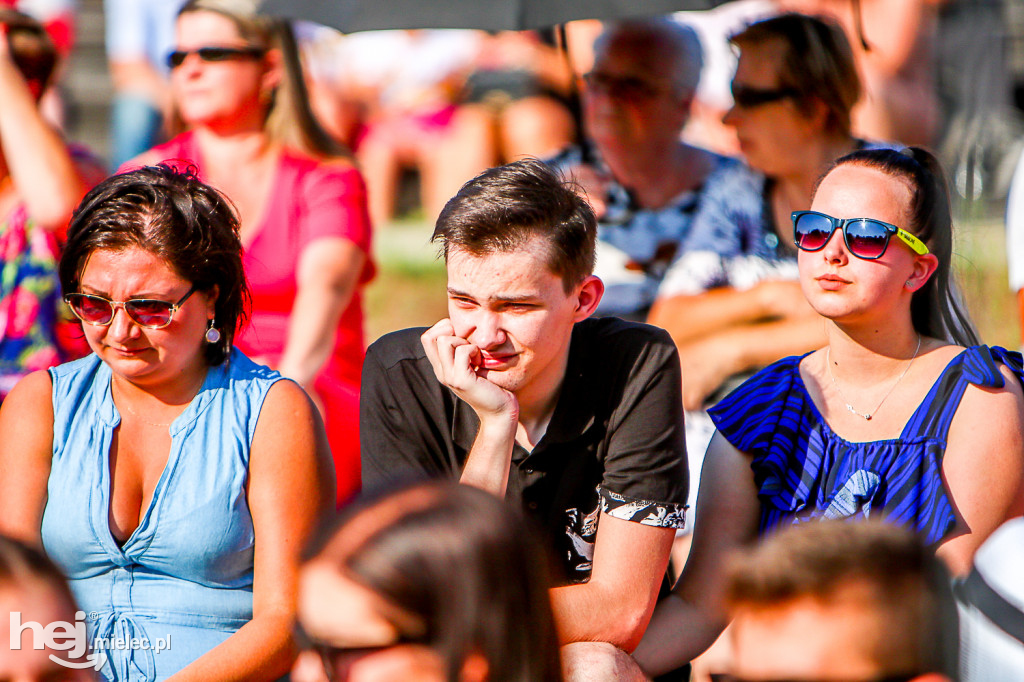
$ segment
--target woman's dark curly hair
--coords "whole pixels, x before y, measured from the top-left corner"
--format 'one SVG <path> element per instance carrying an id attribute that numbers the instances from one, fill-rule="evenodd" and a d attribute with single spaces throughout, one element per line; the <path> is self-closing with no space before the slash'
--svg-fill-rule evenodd
<path id="1" fill-rule="evenodd" d="M 77 292 L 85 265 L 93 251 L 104 249 L 116 251 L 137 246 L 159 257 L 179 276 L 193 284 L 198 291 L 209 292 L 216 286 L 215 323 L 222 335 L 218 342 L 204 345 L 208 365 L 219 365 L 228 357 L 236 330 L 244 321 L 251 300 L 243 270 L 238 216 L 225 195 L 198 180 L 195 167 L 177 168 L 162 163 L 112 176 L 88 193 L 73 215 L 59 269 L 61 285 L 65 293 Z"/>

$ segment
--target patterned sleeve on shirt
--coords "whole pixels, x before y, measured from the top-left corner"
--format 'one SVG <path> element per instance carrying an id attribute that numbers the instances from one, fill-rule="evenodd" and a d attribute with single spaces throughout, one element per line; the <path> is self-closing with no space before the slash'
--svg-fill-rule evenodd
<path id="1" fill-rule="evenodd" d="M 629 498 L 604 488 L 599 488 L 601 511 L 610 516 L 623 520 L 636 522 L 644 525 L 677 529 L 685 529 L 685 511 L 688 505 L 671 503 L 664 503 L 647 500 Z"/>
<path id="2" fill-rule="evenodd" d="M 765 179 L 763 175 L 738 162 L 724 164 L 706 179 L 700 206 L 693 219 L 689 235 L 683 245 L 682 252 L 701 251 L 710 251 L 727 258 L 753 253 L 761 255 L 771 255 L 762 245 L 764 229 L 764 203 L 763 196 Z"/>
<path id="3" fill-rule="evenodd" d="M 679 257 L 671 264 L 657 292 L 657 298 L 681 295 L 695 295 L 717 287 L 728 286 L 745 290 L 765 279 L 796 279 L 796 259 L 780 257 L 778 250 L 779 239 L 774 230 L 765 224 L 764 201 L 764 176 L 743 164 L 734 163 L 725 165 L 708 179 L 706 189 Z"/>

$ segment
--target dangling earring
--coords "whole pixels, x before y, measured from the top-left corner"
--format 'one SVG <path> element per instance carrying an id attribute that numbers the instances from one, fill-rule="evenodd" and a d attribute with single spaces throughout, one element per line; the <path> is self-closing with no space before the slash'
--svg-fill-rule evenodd
<path id="1" fill-rule="evenodd" d="M 210 319 L 208 328 L 205 334 L 205 339 L 207 343 L 214 344 L 220 341 L 221 337 L 220 331 L 214 326 L 215 322 L 215 319 Z"/>

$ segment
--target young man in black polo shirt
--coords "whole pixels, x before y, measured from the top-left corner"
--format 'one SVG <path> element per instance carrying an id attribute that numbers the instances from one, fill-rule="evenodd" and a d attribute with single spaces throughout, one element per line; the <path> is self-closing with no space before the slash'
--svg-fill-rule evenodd
<path id="1" fill-rule="evenodd" d="M 429 329 L 410 329 L 387 335 L 369 348 L 364 368 L 360 425 L 365 488 L 412 476 L 451 476 L 522 504 L 546 531 L 562 563 L 565 586 L 553 590 L 553 605 L 563 641 L 579 643 L 563 650 L 568 666 L 575 671 L 582 658 L 592 679 L 601 665 L 607 679 L 629 679 L 631 660 L 622 653 L 636 647 L 650 618 L 665 572 L 675 529 L 682 526 L 687 484 L 678 356 L 665 331 L 612 318 L 589 319 L 603 294 L 603 283 L 592 274 L 597 225 L 591 208 L 542 162 L 528 159 L 488 170 L 467 184 L 442 210 L 432 239 L 440 241 L 447 266 L 449 316 Z"/>

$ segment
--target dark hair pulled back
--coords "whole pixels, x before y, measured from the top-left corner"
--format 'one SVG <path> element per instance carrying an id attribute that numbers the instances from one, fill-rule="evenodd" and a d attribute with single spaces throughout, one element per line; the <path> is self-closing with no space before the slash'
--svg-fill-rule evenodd
<path id="1" fill-rule="evenodd" d="M 869 167 L 905 181 L 911 190 L 910 223 L 903 227 L 920 238 L 938 259 L 938 267 L 923 287 L 914 293 L 911 304 L 911 316 L 914 327 L 919 333 L 965 346 L 980 344 L 979 336 L 963 305 L 952 273 L 953 231 L 950 197 L 946 177 L 937 158 L 924 148 L 909 147 L 902 150 L 886 149 L 859 150 L 839 158 L 825 175 L 840 165 L 856 164 Z"/>

